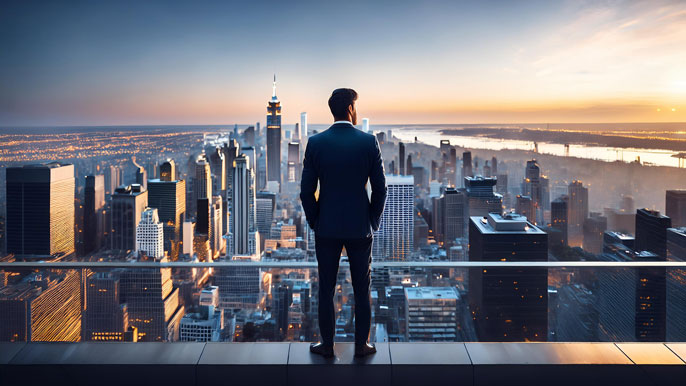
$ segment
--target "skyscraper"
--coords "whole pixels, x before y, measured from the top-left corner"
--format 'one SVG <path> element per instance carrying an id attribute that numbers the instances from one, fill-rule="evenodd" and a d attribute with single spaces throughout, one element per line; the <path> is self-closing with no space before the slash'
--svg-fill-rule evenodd
<path id="1" fill-rule="evenodd" d="M 552 245 L 568 246 L 568 205 L 569 199 L 567 195 L 562 195 L 551 203 L 551 226 L 560 231 L 560 238 L 552 241 L 552 235 L 549 243 Z"/>
<path id="2" fill-rule="evenodd" d="M 515 205 L 515 212 L 525 217 L 534 224 L 535 221 L 535 210 L 533 201 L 530 196 L 522 195 L 517 195 Z"/>
<path id="3" fill-rule="evenodd" d="M 369 118 L 363 118 L 362 121 L 362 131 L 366 133 L 370 132 L 369 131 Z"/>
<path id="4" fill-rule="evenodd" d="M 525 178 L 522 184 L 522 194 L 530 197 L 532 201 L 534 210 L 533 216 L 528 219 L 535 224 L 542 224 L 544 220 L 543 212 L 546 206 L 544 196 L 543 178 L 541 175 L 540 168 L 536 160 L 527 161 L 525 172 Z M 583 225 L 582 221 L 579 226 Z"/>
<path id="5" fill-rule="evenodd" d="M 135 171 L 134 175 L 135 179 L 135 183 L 140 185 L 144 188 L 142 189 L 147 189 L 147 172 L 144 167 L 136 163 L 136 158 L 132 156 L 132 162 L 136 168 Z"/>
<path id="6" fill-rule="evenodd" d="M 300 143 L 296 142 L 289 142 L 288 145 L 288 155 L 287 170 L 288 182 L 295 182 L 300 180 L 301 176 L 300 153 Z"/>
<path id="7" fill-rule="evenodd" d="M 476 329 L 479 341 L 547 341 L 548 325 L 548 276 L 546 268 L 488 268 L 470 269 L 469 288 L 470 309 L 475 319 Z M 548 257 L 547 234 L 518 214 L 507 214 L 503 215 L 491 213 L 486 217 L 471 217 L 469 235 L 469 261 L 547 261 Z"/>
<path id="8" fill-rule="evenodd" d="M 82 300 L 81 270 L 57 270 L 32 273 L 21 282 L 0 289 L 0 341 L 76 342 L 80 340 L 82 324 L 81 318 Z"/>
<path id="9" fill-rule="evenodd" d="M 443 201 L 441 205 L 441 213 L 436 214 L 443 217 L 441 223 L 443 227 L 443 239 L 446 247 L 454 244 L 457 238 L 465 237 L 466 226 L 464 221 L 468 218 L 466 213 L 467 205 L 467 199 L 465 193 L 461 190 L 457 190 L 454 188 L 446 188 L 441 199 Z"/>
<path id="10" fill-rule="evenodd" d="M 205 149 L 206 158 L 210 165 L 210 168 L 212 180 L 212 191 L 216 194 L 222 194 L 226 189 L 226 160 L 222 148 L 215 146 L 207 146 Z"/>
<path id="11" fill-rule="evenodd" d="M 243 133 L 244 143 L 248 146 L 255 146 L 256 144 L 255 130 L 254 126 L 250 126 L 245 129 Z M 228 159 L 227 161 L 227 168 L 228 166 Z"/>
<path id="12" fill-rule="evenodd" d="M 233 205 L 231 216 L 232 225 L 231 230 L 233 244 L 233 254 L 245 255 L 249 253 L 249 232 L 254 230 L 255 212 L 255 196 L 254 177 L 252 171 L 249 167 L 249 157 L 242 154 L 235 160 L 234 172 Z"/>
<path id="13" fill-rule="evenodd" d="M 139 185 L 134 184 L 132 185 L 123 185 L 117 188 L 112 196 L 111 205 L 111 230 L 112 249 L 125 251 L 130 250 L 134 250 L 136 246 L 136 230 L 141 218 L 141 216 L 148 203 L 148 192 Z"/>
<path id="14" fill-rule="evenodd" d="M 301 136 L 303 140 L 307 138 L 309 134 L 308 131 L 308 126 L 307 113 L 305 112 L 301 112 L 300 117 L 300 124 Z"/>
<path id="15" fill-rule="evenodd" d="M 177 180 L 174 171 L 174 167 L 173 160 L 169 160 L 160 166 L 160 174 L 163 179 L 157 179 L 149 180 L 148 185 L 148 206 L 158 210 L 159 219 L 164 225 L 164 250 L 168 252 L 171 260 L 176 260 L 178 257 L 181 238 L 182 223 L 186 216 L 186 182 L 183 180 Z"/>
<path id="16" fill-rule="evenodd" d="M 98 272 L 87 279 L 86 286 L 86 305 L 83 315 L 83 340 L 88 341 L 119 341 L 123 340 L 124 334 L 128 328 L 128 313 L 127 306 L 120 301 L 120 282 L 118 276 L 111 272 Z"/>
<path id="17" fill-rule="evenodd" d="M 154 258 L 161 258 L 164 256 L 163 231 L 163 225 L 160 221 L 158 215 L 158 210 L 155 208 L 146 208 L 142 214 L 141 219 L 136 230 L 136 250 Z"/>
<path id="18" fill-rule="evenodd" d="M 300 140 L 300 130 L 299 123 L 296 122 L 295 124 L 294 131 L 292 137 L 292 141 L 297 142 L 301 141 Z"/>
<path id="19" fill-rule="evenodd" d="M 193 187 L 194 200 L 206 198 L 211 198 L 213 193 L 212 185 L 211 168 L 210 164 L 205 154 L 201 154 L 196 160 L 195 165 L 195 177 Z"/>
<path id="20" fill-rule="evenodd" d="M 387 175 L 386 179 L 388 192 L 385 207 L 381 219 L 379 230 L 374 233 L 375 241 L 373 247 L 373 256 L 377 259 L 404 260 L 413 252 L 414 208 L 414 180 L 412 176 Z"/>
<path id="21" fill-rule="evenodd" d="M 102 246 L 102 239 L 105 228 L 103 211 L 105 204 L 104 175 L 88 175 L 86 179 L 84 203 L 84 253 L 87 254 L 99 250 Z"/>
<path id="22" fill-rule="evenodd" d="M 588 217 L 589 208 L 588 193 L 588 189 L 584 187 L 581 181 L 575 180 L 568 185 L 569 207 L 568 225 L 569 241 L 570 246 L 579 246 L 581 245 L 584 220 Z"/>
<path id="23" fill-rule="evenodd" d="M 176 181 L 176 167 L 175 163 L 172 159 L 168 159 L 160 165 L 160 181 Z"/>
<path id="24" fill-rule="evenodd" d="M 21 256 L 37 255 L 42 256 L 66 256 L 75 252 L 74 224 L 75 220 L 74 195 L 75 188 L 74 165 L 54 163 L 21 166 L 6 168 L 6 243 L 6 252 Z"/>
<path id="25" fill-rule="evenodd" d="M 462 170 L 462 182 L 465 183 L 465 178 L 468 177 L 473 176 L 472 165 L 472 155 L 470 151 L 465 151 L 464 153 L 463 151 L 463 156 L 462 161 L 463 159 Z"/>
<path id="26" fill-rule="evenodd" d="M 667 255 L 667 243 L 666 239 L 667 233 L 667 228 L 671 227 L 671 220 L 668 216 L 661 215 L 659 211 L 649 209 L 638 209 L 636 215 L 636 224 L 635 247 L 635 251 L 649 251 L 659 256 L 664 260 Z"/>
<path id="27" fill-rule="evenodd" d="M 666 216 L 671 217 L 672 227 L 681 227 L 686 226 L 686 190 L 666 190 L 666 208 L 665 212 Z"/>
<path id="28" fill-rule="evenodd" d="M 276 181 L 281 185 L 281 140 L 282 136 L 281 129 L 281 106 L 276 94 L 276 80 L 274 75 L 273 93 L 272 97 L 268 104 L 267 127 L 267 142 L 266 146 L 267 152 L 267 181 Z"/>
<path id="29" fill-rule="evenodd" d="M 488 177 L 476 176 L 474 177 L 465 177 L 465 188 L 468 201 L 468 210 L 469 216 L 486 216 L 490 213 L 502 213 L 502 195 L 493 192 L 497 181 L 496 177 Z"/>
<path id="30" fill-rule="evenodd" d="M 177 341 L 179 337 L 179 323 L 184 314 L 184 308 L 179 302 L 179 289 L 173 286 L 170 268 L 130 268 L 123 271 L 120 278 L 121 301 L 127 304 L 129 319 L 129 325 L 138 328 L 139 341 Z M 166 258 L 152 260 L 161 262 L 165 262 Z"/>
<path id="31" fill-rule="evenodd" d="M 582 248 L 586 251 L 595 254 L 602 254 L 604 233 L 607 229 L 607 218 L 596 212 L 591 212 L 589 217 L 584 220 L 583 229 L 583 244 Z"/>
<path id="32" fill-rule="evenodd" d="M 403 142 L 399 142 L 399 152 L 398 165 L 399 175 L 405 175 L 405 146 Z"/>

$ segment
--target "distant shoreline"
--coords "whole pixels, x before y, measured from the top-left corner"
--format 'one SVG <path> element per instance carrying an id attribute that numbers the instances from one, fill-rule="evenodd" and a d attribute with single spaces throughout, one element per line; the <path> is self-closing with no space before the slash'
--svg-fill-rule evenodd
<path id="1" fill-rule="evenodd" d="M 448 130 L 474 128 L 485 129 L 542 129 L 559 130 L 602 131 L 606 130 L 621 131 L 686 131 L 686 122 L 642 122 L 588 123 L 458 123 L 436 124 L 376 124 L 372 121 L 371 130 L 408 129 Z M 229 131 L 233 130 L 235 124 L 185 125 L 166 124 L 158 125 L 68 125 L 46 126 L 0 126 L 0 134 L 60 134 L 98 132 L 111 130 L 124 131 L 170 130 L 177 131 L 188 130 L 201 132 L 209 130 L 216 130 Z M 331 123 L 312 123 L 308 126 L 318 131 L 327 128 Z M 245 124 L 238 124 L 239 131 L 256 124 L 253 123 Z M 283 129 L 290 129 L 294 127 L 294 123 L 282 125 Z"/>

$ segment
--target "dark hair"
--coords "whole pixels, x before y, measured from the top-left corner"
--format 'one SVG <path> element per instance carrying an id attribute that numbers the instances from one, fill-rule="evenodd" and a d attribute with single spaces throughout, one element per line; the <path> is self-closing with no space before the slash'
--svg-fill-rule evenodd
<path id="1" fill-rule="evenodd" d="M 347 88 L 340 88 L 333 91 L 328 101 L 328 104 L 335 120 L 346 119 L 349 106 L 353 105 L 357 98 L 358 94 L 353 89 Z"/>

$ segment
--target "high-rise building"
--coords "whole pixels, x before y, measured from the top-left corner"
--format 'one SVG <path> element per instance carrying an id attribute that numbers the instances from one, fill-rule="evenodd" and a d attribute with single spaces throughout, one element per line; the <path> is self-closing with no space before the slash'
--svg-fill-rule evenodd
<path id="1" fill-rule="evenodd" d="M 194 247 L 193 242 L 195 231 L 195 223 L 190 221 L 183 221 L 182 244 L 182 251 L 181 251 L 184 255 L 193 256 L 194 252 Z"/>
<path id="2" fill-rule="evenodd" d="M 172 159 L 168 159 L 160 165 L 160 181 L 176 181 L 176 167 L 175 163 Z"/>
<path id="3" fill-rule="evenodd" d="M 463 190 L 458 190 L 454 188 L 446 188 L 441 197 L 442 202 L 440 206 L 440 213 L 435 214 L 442 217 L 441 224 L 443 228 L 441 233 L 443 237 L 444 246 L 449 246 L 454 244 L 457 238 L 465 237 L 466 226 L 465 221 L 467 218 L 467 198 Z"/>
<path id="4" fill-rule="evenodd" d="M 502 195 L 498 193 L 494 193 L 494 188 L 497 182 L 496 177 L 490 177 L 477 176 L 473 177 L 465 177 L 464 181 L 468 205 L 468 210 L 469 216 L 486 216 L 490 213 L 502 213 Z"/>
<path id="5" fill-rule="evenodd" d="M 142 214 L 141 219 L 137 226 L 136 233 L 136 249 L 137 251 L 153 258 L 162 258 L 164 255 L 164 246 L 163 225 L 160 221 L 158 215 L 158 210 L 155 208 L 146 208 Z"/>
<path id="6" fill-rule="evenodd" d="M 133 157 L 132 161 L 135 167 L 136 167 L 134 175 L 135 177 L 135 183 L 140 185 L 144 188 L 142 189 L 147 189 L 147 173 L 146 169 L 142 166 L 136 163 L 135 157 Z"/>
<path id="7" fill-rule="evenodd" d="M 212 180 L 212 190 L 214 194 L 222 194 L 226 189 L 226 160 L 222 148 L 217 146 L 207 146 L 205 149 L 206 158 L 210 165 L 211 176 Z"/>
<path id="8" fill-rule="evenodd" d="M 123 185 L 117 188 L 111 198 L 111 231 L 112 249 L 125 251 L 130 250 L 134 250 L 136 246 L 136 230 L 142 214 L 148 203 L 148 192 L 136 183 L 132 185 Z"/>
<path id="9" fill-rule="evenodd" d="M 81 318 L 82 302 L 82 295 L 81 270 L 61 270 L 59 271 L 43 271 L 31 274 L 21 282 L 0 289 L 0 341 L 27 342 L 35 341 L 40 342 L 76 342 L 80 340 L 82 324 Z"/>
<path id="10" fill-rule="evenodd" d="M 222 215 L 223 209 L 223 201 L 221 196 L 214 195 L 212 198 L 210 213 L 212 232 L 212 238 L 210 241 L 210 247 L 213 253 L 213 258 L 224 249 L 225 244 L 222 231 L 224 218 Z"/>
<path id="11" fill-rule="evenodd" d="M 522 195 L 517 195 L 515 205 L 515 212 L 527 218 L 530 222 L 535 223 L 535 209 L 533 201 L 530 196 Z"/>
<path id="12" fill-rule="evenodd" d="M 120 341 L 124 339 L 124 334 L 128 328 L 128 313 L 127 306 L 121 303 L 120 294 L 120 282 L 118 276 L 111 272 L 98 272 L 87 279 L 86 286 L 86 305 L 83 315 L 83 340 L 88 341 Z"/>
<path id="13" fill-rule="evenodd" d="M 568 244 L 568 205 L 569 199 L 567 195 L 562 195 L 551 203 L 551 226 L 555 229 L 559 230 L 559 239 L 552 240 L 552 234 L 549 240 L 550 245 L 567 246 Z"/>
<path id="14" fill-rule="evenodd" d="M 265 283 L 265 276 L 259 267 L 250 266 L 250 262 L 255 261 L 260 259 L 255 255 L 235 255 L 228 261 L 242 261 L 246 263 L 244 267 L 239 265 L 227 267 L 221 267 L 217 268 L 214 280 L 214 284 L 219 288 L 219 307 L 224 309 L 241 308 L 254 308 L 263 302 L 264 298 L 265 290 L 270 285 L 269 281 Z"/>
<path id="15" fill-rule="evenodd" d="M 671 227 L 671 220 L 668 216 L 661 215 L 659 211 L 651 210 L 647 209 L 638 209 L 636 213 L 636 224 L 635 247 L 635 251 L 649 251 L 665 259 L 667 255 L 667 229 Z"/>
<path id="16" fill-rule="evenodd" d="M 271 227 L 274 217 L 274 212 L 276 208 L 276 195 L 271 192 L 261 191 L 257 193 L 256 202 L 256 227 L 260 234 L 263 235 L 263 239 L 267 237 L 270 233 Z"/>
<path id="17" fill-rule="evenodd" d="M 186 216 L 186 182 L 183 180 L 177 180 L 174 171 L 173 160 L 169 160 L 160 166 L 160 174 L 163 179 L 154 179 L 148 181 L 148 207 L 157 208 L 159 219 L 164 225 L 164 250 L 168 252 L 171 260 L 177 260 L 179 252 L 179 245 L 181 241 L 182 224 Z"/>
<path id="18" fill-rule="evenodd" d="M 88 175 L 86 179 L 84 194 L 84 227 L 83 231 L 84 245 L 84 253 L 87 254 L 99 250 L 102 246 L 102 240 L 105 229 L 104 217 L 105 196 L 104 175 Z"/>
<path id="19" fill-rule="evenodd" d="M 472 155 L 470 151 L 465 151 L 464 153 L 463 151 L 463 156 L 462 161 L 463 159 L 462 170 L 462 180 L 464 184 L 464 182 L 466 177 L 468 177 L 473 176 L 472 165 Z"/>
<path id="20" fill-rule="evenodd" d="M 405 146 L 403 142 L 399 142 L 399 156 L 398 161 L 399 171 L 399 175 L 405 175 Z"/>
<path id="21" fill-rule="evenodd" d="M 309 133 L 308 132 L 308 127 L 307 112 L 301 112 L 300 117 L 300 126 L 302 140 L 308 138 Z"/>
<path id="22" fill-rule="evenodd" d="M 129 268 L 122 272 L 120 278 L 121 301 L 127 304 L 129 319 L 129 325 L 138 328 L 139 341 L 178 341 L 179 335 L 179 323 L 184 314 L 184 308 L 179 302 L 179 289 L 173 286 L 170 268 Z M 160 258 L 153 261 L 166 262 L 166 258 Z M 144 259 L 140 258 L 142 262 L 151 258 Z"/>
<path id="23" fill-rule="evenodd" d="M 584 220 L 583 229 L 583 244 L 582 248 L 586 251 L 594 254 L 598 254 L 602 253 L 603 247 L 604 234 L 607 229 L 607 218 L 596 212 L 591 212 L 589 217 Z"/>
<path id="24" fill-rule="evenodd" d="M 544 179 L 541 175 L 540 167 L 535 159 L 527 162 L 525 170 L 525 178 L 522 184 L 522 194 L 531 197 L 534 209 L 533 217 L 528 218 L 535 224 L 543 224 L 544 220 L 543 212 L 546 206 L 546 201 L 544 197 Z"/>
<path id="25" fill-rule="evenodd" d="M 638 279 L 636 283 L 636 339 L 640 341 L 666 341 L 666 310 L 667 306 L 666 279 L 666 268 L 655 267 L 637 269 Z M 635 250 L 639 252 L 647 251 L 651 254 L 638 254 L 635 260 L 646 261 L 665 261 L 667 256 L 667 231 L 671 226 L 671 218 L 661 215 L 659 211 L 647 209 L 638 209 L 636 215 Z"/>
<path id="26" fill-rule="evenodd" d="M 362 121 L 362 131 L 366 133 L 370 132 L 369 131 L 369 118 L 363 118 Z"/>
<path id="27" fill-rule="evenodd" d="M 469 297 L 470 308 L 474 318 L 479 341 L 546 341 L 548 332 L 548 276 L 546 268 L 489 268 L 470 269 L 469 282 Z M 491 213 L 486 217 L 471 217 L 469 235 L 469 261 L 548 261 L 547 234 L 518 214 L 499 214 Z"/>
<path id="28" fill-rule="evenodd" d="M 75 190 L 74 165 L 54 163 L 28 165 L 21 167 L 7 167 L 6 172 L 6 251 L 17 256 L 66 256 L 75 253 L 75 237 L 74 233 L 75 215 L 74 198 Z"/>
<path id="29" fill-rule="evenodd" d="M 374 233 L 373 257 L 377 259 L 404 260 L 413 252 L 414 208 L 414 180 L 412 176 L 386 175 L 387 189 L 387 198 L 381 221 L 379 230 Z"/>
<path id="30" fill-rule="evenodd" d="M 105 174 L 105 182 L 106 194 L 112 194 L 117 187 L 121 185 L 121 171 L 117 165 L 111 165 L 106 168 Z"/>
<path id="31" fill-rule="evenodd" d="M 205 154 L 201 154 L 196 160 L 195 165 L 195 177 L 193 183 L 193 192 L 195 201 L 205 198 L 209 198 L 213 195 L 211 171 L 211 166 Z"/>
<path id="32" fill-rule="evenodd" d="M 686 226 L 686 190 L 666 190 L 666 196 L 665 215 L 671 218 L 672 226 L 675 227 L 682 227 Z"/>
<path id="33" fill-rule="evenodd" d="M 233 254 L 244 255 L 249 254 L 249 233 L 254 230 L 255 219 L 256 215 L 255 210 L 255 191 L 253 171 L 249 167 L 250 162 L 248 156 L 241 154 L 234 162 L 233 195 L 233 206 L 230 218 L 232 222 L 232 226 L 230 232 L 232 236 Z"/>
<path id="34" fill-rule="evenodd" d="M 671 268 L 667 270 L 667 305 L 666 314 L 667 322 L 666 341 L 686 341 L 686 330 L 682 327 L 686 325 L 686 307 L 682 307 L 686 302 L 686 289 L 682 282 L 686 276 L 686 269 Z M 668 252 L 667 259 L 670 261 L 686 261 L 686 228 L 685 227 L 667 229 L 667 246 Z"/>
<path id="35" fill-rule="evenodd" d="M 224 327 L 224 310 L 215 308 L 213 305 L 202 305 L 197 307 L 197 311 L 188 313 L 181 319 L 180 326 L 180 341 L 185 342 L 216 342 L 220 341 L 222 331 Z"/>
<path id="36" fill-rule="evenodd" d="M 282 136 L 281 121 L 281 106 L 276 94 L 276 81 L 274 75 L 273 94 L 267 108 L 268 113 L 267 118 L 267 141 L 266 145 L 267 155 L 267 181 L 276 181 L 281 185 L 281 140 Z"/>
<path id="37" fill-rule="evenodd" d="M 588 216 L 589 211 L 588 188 L 584 187 L 581 181 L 575 180 L 570 183 L 568 187 L 569 207 L 568 225 L 569 243 L 572 246 L 579 246 L 582 244 L 583 226 L 584 221 Z"/>
<path id="38" fill-rule="evenodd" d="M 289 182 L 296 182 L 300 180 L 301 175 L 300 152 L 300 143 L 296 142 L 289 142 L 288 145 L 287 180 Z"/>
<path id="39" fill-rule="evenodd" d="M 454 287 L 413 287 L 404 289 L 405 293 L 405 318 L 406 326 L 405 331 L 407 341 L 428 342 L 451 342 L 458 341 L 458 318 L 457 314 L 459 295 Z"/>
<path id="40" fill-rule="evenodd" d="M 243 133 L 244 143 L 248 146 L 255 146 L 256 144 L 255 138 L 256 140 L 255 128 L 254 126 L 250 126 L 245 129 Z M 228 159 L 227 161 L 227 167 L 228 165 Z"/>

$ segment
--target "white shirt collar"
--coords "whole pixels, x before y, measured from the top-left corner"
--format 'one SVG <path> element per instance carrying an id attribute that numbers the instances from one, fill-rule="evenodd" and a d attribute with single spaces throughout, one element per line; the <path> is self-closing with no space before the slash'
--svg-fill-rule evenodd
<path id="1" fill-rule="evenodd" d="M 354 126 L 351 121 L 345 120 L 339 120 L 341 121 L 336 121 L 335 120 L 334 125 L 337 124 L 341 124 L 346 123 L 352 126 Z"/>

